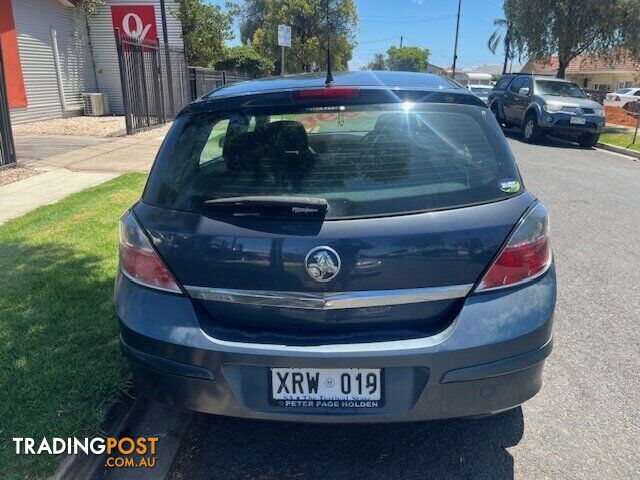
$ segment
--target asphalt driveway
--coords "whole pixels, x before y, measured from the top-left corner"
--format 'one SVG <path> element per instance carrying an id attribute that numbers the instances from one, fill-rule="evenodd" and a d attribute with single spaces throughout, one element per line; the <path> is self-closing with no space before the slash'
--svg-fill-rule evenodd
<path id="1" fill-rule="evenodd" d="M 556 314 L 555 350 L 547 364 L 542 392 L 519 409 L 492 418 L 411 424 L 344 426 L 271 423 L 195 415 L 171 474 L 173 479 L 283 479 L 406 478 L 533 479 L 640 479 L 640 312 L 640 162 L 599 150 L 583 150 L 567 143 L 551 140 L 542 145 L 526 145 L 515 136 L 509 139 L 528 188 L 546 202 L 551 212 L 553 243 L 559 279 L 559 296 Z"/>

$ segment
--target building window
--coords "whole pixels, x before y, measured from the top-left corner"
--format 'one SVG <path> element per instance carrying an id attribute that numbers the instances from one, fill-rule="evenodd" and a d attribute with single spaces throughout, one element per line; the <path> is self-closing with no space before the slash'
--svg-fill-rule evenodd
<path id="1" fill-rule="evenodd" d="M 588 86 L 588 78 L 584 78 L 583 81 L 582 86 L 583 88 L 587 88 Z"/>
<path id="2" fill-rule="evenodd" d="M 624 88 L 632 88 L 633 84 L 633 82 L 631 81 L 627 81 L 626 83 L 625 81 Z"/>

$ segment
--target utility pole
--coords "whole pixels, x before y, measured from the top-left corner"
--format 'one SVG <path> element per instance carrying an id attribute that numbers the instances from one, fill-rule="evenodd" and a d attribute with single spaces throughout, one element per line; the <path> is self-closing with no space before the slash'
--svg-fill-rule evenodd
<path id="1" fill-rule="evenodd" d="M 400 49 L 404 48 L 403 47 L 403 36 L 400 36 Z"/>
<path id="2" fill-rule="evenodd" d="M 454 79 L 456 73 L 457 53 L 459 27 L 461 8 L 461 0 L 458 0 L 458 8 L 457 15 L 456 28 L 454 48 L 454 52 L 452 68 L 452 76 Z"/>

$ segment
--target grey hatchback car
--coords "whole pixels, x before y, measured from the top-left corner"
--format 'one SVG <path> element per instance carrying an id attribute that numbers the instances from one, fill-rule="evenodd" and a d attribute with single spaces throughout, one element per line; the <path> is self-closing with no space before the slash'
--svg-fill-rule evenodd
<path id="1" fill-rule="evenodd" d="M 173 124 L 159 152 L 141 199 L 121 218 L 120 265 L 114 290 L 123 350 L 130 362 L 139 391 L 176 407 L 208 413 L 264 419 L 317 422 L 375 422 L 421 420 L 493 414 L 520 405 L 540 391 L 544 360 L 551 351 L 556 284 L 546 208 L 524 186 L 509 147 L 494 116 L 475 95 L 444 77 L 424 74 L 368 71 L 338 74 L 330 85 L 316 74 L 259 80 L 221 87 L 186 107 Z"/>

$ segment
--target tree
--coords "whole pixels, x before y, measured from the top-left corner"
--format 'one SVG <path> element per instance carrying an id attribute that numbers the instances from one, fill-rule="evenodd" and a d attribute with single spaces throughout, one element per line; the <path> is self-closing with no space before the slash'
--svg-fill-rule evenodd
<path id="1" fill-rule="evenodd" d="M 286 49 L 286 71 L 291 72 L 309 72 L 314 64 L 322 69 L 326 69 L 326 58 L 327 36 L 331 47 L 332 65 L 335 70 L 346 69 L 348 61 L 352 58 L 352 51 L 355 45 L 355 38 L 358 16 L 354 0 L 246 0 L 240 4 L 233 4 L 233 12 L 241 17 L 241 39 L 245 43 L 251 43 L 259 53 L 268 58 L 275 59 L 276 69 L 279 69 L 280 55 L 280 48 L 277 44 L 277 28 L 279 24 L 291 25 L 292 31 L 292 46 Z M 327 2 L 329 7 L 327 16 Z"/>
<path id="2" fill-rule="evenodd" d="M 186 47 L 189 65 L 198 66 L 206 66 L 222 58 L 225 50 L 225 41 L 233 39 L 232 26 L 232 15 L 221 10 L 220 6 L 206 3 L 201 0 L 179 0 L 179 7 L 177 11 L 172 11 L 173 15 L 182 22 L 182 36 Z"/>
<path id="3" fill-rule="evenodd" d="M 640 0 L 505 0 L 504 7 L 506 18 L 513 26 L 514 44 L 519 51 L 534 59 L 541 59 L 555 53 L 558 57 L 559 67 L 557 76 L 563 79 L 569 62 L 581 54 L 601 54 L 619 56 L 626 55 L 640 59 Z"/>
<path id="4" fill-rule="evenodd" d="M 497 27 L 488 40 L 487 45 L 490 51 L 495 54 L 499 45 L 502 42 L 505 54 L 502 75 L 506 74 L 507 70 L 508 61 L 514 57 L 511 47 L 512 37 L 512 30 L 513 26 L 511 22 L 505 19 L 499 18 L 493 20 L 493 24 Z"/>
<path id="5" fill-rule="evenodd" d="M 383 54 L 378 53 L 374 54 L 374 59 L 363 69 L 370 70 L 385 70 L 402 71 L 423 72 L 428 70 L 430 54 L 429 49 L 422 49 L 418 47 L 397 47 L 393 46 L 388 49 L 386 59 Z"/>
<path id="6" fill-rule="evenodd" d="M 418 47 L 403 47 L 399 48 L 392 45 L 387 52 L 389 70 L 400 71 L 422 72 L 427 70 L 430 54 L 429 49 L 422 49 Z"/>
<path id="7" fill-rule="evenodd" d="M 373 59 L 367 65 L 363 67 L 363 70 L 388 70 L 387 61 L 384 54 L 379 53 L 375 53 Z"/>
<path id="8" fill-rule="evenodd" d="M 235 13 L 241 17 L 240 28 L 240 39 L 243 44 L 250 44 L 257 29 L 262 25 L 267 9 L 266 0 L 245 0 L 244 6 L 240 6 L 234 4 Z"/>
<path id="9" fill-rule="evenodd" d="M 244 45 L 226 49 L 225 58 L 215 64 L 215 69 L 226 70 L 235 70 L 250 73 L 269 75 L 274 69 L 274 64 L 270 59 L 259 54 L 253 46 Z"/>

